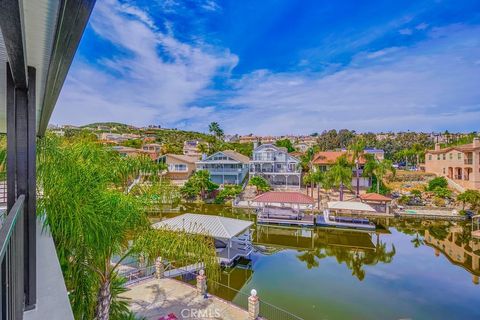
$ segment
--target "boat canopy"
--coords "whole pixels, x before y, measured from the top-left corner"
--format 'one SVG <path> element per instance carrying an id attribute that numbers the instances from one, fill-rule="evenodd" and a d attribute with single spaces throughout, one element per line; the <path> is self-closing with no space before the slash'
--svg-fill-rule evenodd
<path id="1" fill-rule="evenodd" d="M 251 226 L 254 222 L 242 220 L 217 216 L 194 214 L 188 213 L 176 217 L 164 220 L 153 225 L 156 228 L 167 228 L 173 230 L 197 234 L 203 234 L 211 236 L 215 238 L 227 239 L 231 239 L 242 233 Z"/>
<path id="2" fill-rule="evenodd" d="M 376 210 L 366 203 L 349 201 L 332 201 L 327 203 L 328 207 L 328 209 L 338 210 L 342 210 L 370 212 L 376 212 Z"/>

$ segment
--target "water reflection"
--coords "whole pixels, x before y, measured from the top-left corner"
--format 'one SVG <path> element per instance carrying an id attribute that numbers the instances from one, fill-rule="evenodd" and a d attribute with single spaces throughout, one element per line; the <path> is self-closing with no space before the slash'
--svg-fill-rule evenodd
<path id="1" fill-rule="evenodd" d="M 362 281 L 366 275 L 365 266 L 373 266 L 379 264 L 388 264 L 392 262 L 396 253 L 396 249 L 393 240 L 389 244 L 389 230 L 393 228 L 409 236 L 409 240 L 414 250 L 425 246 L 432 247 L 436 256 L 443 255 L 454 265 L 461 267 L 470 273 L 475 284 L 479 284 L 480 268 L 480 241 L 471 238 L 469 225 L 465 223 L 430 220 L 382 218 L 374 222 L 379 226 L 375 232 L 318 228 L 305 229 L 263 225 L 255 225 L 254 240 L 258 254 L 271 255 L 283 250 L 292 249 L 297 251 L 296 257 L 309 269 L 321 267 L 321 260 L 330 257 L 334 257 L 338 264 L 345 265 L 358 280 Z M 152 217 L 152 222 L 189 212 L 193 213 L 217 215 L 255 221 L 255 216 L 252 211 L 220 205 L 190 204 L 182 204 L 178 206 L 159 210 L 160 214 Z M 243 280 L 248 283 L 249 276 Z"/>

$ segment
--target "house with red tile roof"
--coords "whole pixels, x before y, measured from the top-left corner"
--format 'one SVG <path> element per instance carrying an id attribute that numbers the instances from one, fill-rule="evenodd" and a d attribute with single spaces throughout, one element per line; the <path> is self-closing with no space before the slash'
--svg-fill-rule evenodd
<path id="1" fill-rule="evenodd" d="M 331 166 L 333 166 L 340 157 L 346 155 L 347 159 L 351 160 L 351 154 L 344 150 L 342 151 L 325 151 L 317 152 L 314 156 L 312 160 L 312 164 L 315 170 L 327 171 Z M 362 188 L 366 188 L 370 187 L 370 179 L 366 177 L 362 177 L 363 173 L 363 168 L 366 162 L 365 157 L 361 156 L 358 163 L 359 173 L 359 186 Z M 356 169 L 354 165 L 353 171 L 352 186 L 356 186 L 357 181 L 356 178 Z"/>

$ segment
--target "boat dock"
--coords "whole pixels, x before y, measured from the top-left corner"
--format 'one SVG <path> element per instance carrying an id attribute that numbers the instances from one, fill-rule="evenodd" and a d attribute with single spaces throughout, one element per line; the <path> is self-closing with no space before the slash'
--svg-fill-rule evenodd
<path id="1" fill-rule="evenodd" d="M 272 214 L 259 213 L 257 216 L 257 223 L 262 224 L 273 224 L 284 225 L 307 226 L 314 226 L 315 224 L 314 219 L 314 215 L 308 215 L 308 214 L 298 217 L 293 217 L 288 215 Z"/>

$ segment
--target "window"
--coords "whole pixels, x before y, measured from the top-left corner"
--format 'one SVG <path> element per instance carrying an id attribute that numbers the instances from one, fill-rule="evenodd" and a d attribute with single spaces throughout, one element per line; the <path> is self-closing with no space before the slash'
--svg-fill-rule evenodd
<path id="1" fill-rule="evenodd" d="M 440 160 L 440 154 L 437 155 L 437 160 Z"/>
<path id="2" fill-rule="evenodd" d="M 446 160 L 446 154 L 443 154 L 443 160 Z"/>
<path id="3" fill-rule="evenodd" d="M 432 160 L 432 155 L 430 153 L 428 156 L 428 160 Z"/>
<path id="4" fill-rule="evenodd" d="M 462 160 L 462 154 L 460 153 L 457 154 L 458 156 L 459 161 L 461 158 Z"/>
<path id="5" fill-rule="evenodd" d="M 453 153 L 450 153 L 449 155 L 449 159 L 452 160 L 453 158 Z"/>
<path id="6" fill-rule="evenodd" d="M 187 171 L 187 166 L 184 164 L 175 164 L 174 169 L 175 167 L 175 171 Z"/>
<path id="7" fill-rule="evenodd" d="M 446 172 L 445 168 L 443 168 L 443 174 L 447 173 Z"/>

